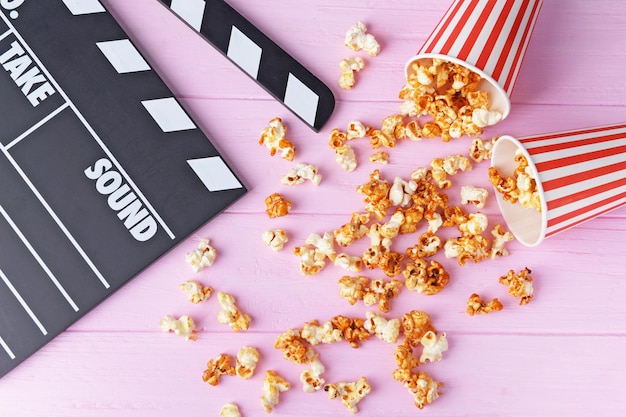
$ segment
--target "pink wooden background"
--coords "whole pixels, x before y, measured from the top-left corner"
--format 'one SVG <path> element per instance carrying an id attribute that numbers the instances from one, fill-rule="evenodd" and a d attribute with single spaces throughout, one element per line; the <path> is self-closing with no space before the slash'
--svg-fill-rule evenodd
<path id="1" fill-rule="evenodd" d="M 438 140 L 402 143 L 390 152 L 389 166 L 372 165 L 366 160 L 371 152 L 366 141 L 356 147 L 361 164 L 352 174 L 341 171 L 328 144 L 328 132 L 355 119 L 374 125 L 398 110 L 397 93 L 404 82 L 403 63 L 417 51 L 450 4 L 450 0 L 318 0 L 312 1 L 232 0 L 228 2 L 332 87 L 338 102 L 332 119 L 317 135 L 154 0 L 103 0 L 251 189 L 247 195 L 149 268 L 26 362 L 0 380 L 0 417 L 182 416 L 217 416 L 224 402 L 237 402 L 244 416 L 264 415 L 259 399 L 265 369 L 275 369 L 293 384 L 273 413 L 277 416 L 331 416 L 350 415 L 338 400 L 330 401 L 322 391 L 310 395 L 300 390 L 299 375 L 304 368 L 286 361 L 272 343 L 281 332 L 314 319 L 325 321 L 338 314 L 362 317 L 369 308 L 350 305 L 338 295 L 337 279 L 346 272 L 330 265 L 315 277 L 301 277 L 293 248 L 302 244 L 309 233 L 331 231 L 348 221 L 351 213 L 363 209 L 362 197 L 354 191 L 378 167 L 386 178 L 409 175 L 414 168 L 429 164 L 431 158 L 466 152 L 470 142 L 467 138 L 444 144 Z M 416 308 L 430 312 L 437 329 L 447 333 L 450 347 L 441 362 L 422 366 L 436 379 L 445 382 L 441 398 L 420 412 L 403 386 L 392 379 L 394 346 L 373 338 L 356 351 L 344 344 L 317 346 L 329 381 L 354 381 L 364 374 L 372 384 L 372 393 L 359 404 L 360 416 L 626 416 L 626 261 L 626 208 L 622 208 L 554 237 L 532 250 L 512 241 L 509 257 L 461 267 L 453 260 L 440 258 L 452 275 L 450 286 L 431 298 L 405 290 L 392 304 L 391 318 Z M 511 117 L 485 132 L 484 138 L 502 134 L 523 135 L 626 122 L 626 4 L 621 0 L 545 0 L 514 94 Z M 281 185 L 279 179 L 293 164 L 268 154 L 257 142 L 262 128 L 276 115 L 287 123 L 289 138 L 297 145 L 297 161 L 316 164 L 324 178 L 319 188 L 307 183 L 292 188 Z M 382 44 L 382 53 L 368 61 L 352 92 L 337 87 L 340 59 L 354 54 L 342 45 L 345 31 L 361 19 Z M 190 278 L 235 295 L 241 308 L 254 318 L 249 332 L 236 333 L 216 321 L 217 299 L 198 305 L 189 304 L 177 285 Z M 256 345 L 263 356 L 251 381 L 228 376 L 215 388 L 201 381 L 206 362 L 221 353 L 235 354 L 242 345 Z M 532 269 L 536 296 L 530 304 L 520 308 L 497 277 L 526 266 Z M 158 322 L 166 314 L 190 314 L 200 327 L 199 340 L 191 343 L 160 331 Z M 195 275 L 183 259 L 206 236 L 219 253 L 216 264 Z M 470 317 L 465 312 L 466 300 L 473 291 L 506 304 L 502 313 Z M 263 199 L 274 191 L 284 193 L 295 205 L 287 217 L 268 220 Z M 263 230 L 282 226 L 291 237 L 284 251 L 275 254 L 260 241 Z M 455 178 L 457 183 L 488 187 L 485 163 Z M 492 225 L 502 221 L 494 199 L 485 208 Z"/>

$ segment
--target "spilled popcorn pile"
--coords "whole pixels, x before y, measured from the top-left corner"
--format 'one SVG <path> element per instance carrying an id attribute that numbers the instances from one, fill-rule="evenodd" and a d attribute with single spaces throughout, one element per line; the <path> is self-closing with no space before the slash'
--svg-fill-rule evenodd
<path id="1" fill-rule="evenodd" d="M 350 413 L 358 413 L 360 401 L 375 390 L 365 375 L 354 381 L 327 382 L 325 378 L 326 368 L 314 346 L 343 343 L 355 349 L 372 338 L 394 346 L 395 369 L 389 375 L 409 392 L 416 407 L 422 409 L 440 397 L 444 383 L 434 379 L 419 365 L 441 361 L 448 348 L 447 334 L 436 330 L 427 311 L 415 310 L 393 316 L 392 303 L 404 289 L 427 296 L 439 294 L 450 284 L 451 276 L 442 263 L 432 258 L 438 254 L 463 266 L 509 255 L 506 244 L 515 238 L 499 223 L 490 228 L 487 215 L 481 212 L 489 199 L 489 191 L 467 184 L 460 188 L 460 204 L 451 204 L 450 192 L 455 176 L 490 158 L 495 139 L 485 140 L 479 137 L 485 127 L 498 123 L 503 115 L 490 109 L 488 93 L 479 90 L 480 76 L 460 65 L 435 59 L 427 64 L 415 63 L 398 97 L 403 100 L 398 113 L 385 117 L 377 128 L 353 119 L 344 130 L 336 128 L 330 131 L 329 144 L 341 169 L 346 172 L 354 171 L 359 165 L 350 141 L 366 139 L 374 152 L 368 160 L 376 164 L 388 164 L 388 151 L 404 140 L 417 141 L 438 136 L 445 142 L 467 135 L 473 137 L 467 155 L 455 154 L 431 160 L 429 165 L 416 168 L 406 177 L 386 178 L 378 168 L 372 171 L 367 182 L 357 186 L 355 191 L 363 197 L 363 210 L 352 212 L 349 220 L 335 229 L 309 235 L 302 244 L 292 247 L 301 275 L 309 277 L 319 274 L 329 263 L 344 271 L 338 281 L 338 295 L 352 305 L 359 303 L 378 310 L 367 312 L 363 318 L 337 315 L 322 323 L 312 320 L 282 333 L 274 340 L 274 348 L 280 350 L 285 360 L 306 367 L 299 376 L 302 389 L 305 393 L 325 392 L 330 400 L 339 399 Z M 197 280 L 188 280 L 178 286 L 192 304 L 206 303 L 214 292 L 221 308 L 216 320 L 236 332 L 247 331 L 252 323 L 251 316 L 240 310 L 233 295 L 205 286 Z M 218 386 L 222 377 L 235 376 L 248 380 L 255 374 L 262 356 L 255 346 L 242 346 L 236 356 L 223 353 L 208 361 L 201 380 L 212 386 Z M 489 169 L 489 182 L 509 201 L 537 207 L 536 185 L 523 155 L 516 155 L 517 168 L 513 178 L 502 178 L 494 169 Z M 296 148 L 288 137 L 286 124 L 276 116 L 261 133 L 259 144 L 291 163 L 296 160 Z M 281 395 L 292 389 L 293 384 L 272 369 L 267 369 L 262 382 L 260 405 L 267 414 L 279 405 Z M 512 270 L 498 279 L 523 306 L 533 299 L 531 270 L 525 268 L 519 272 Z M 353 51 L 363 51 L 372 58 L 380 53 L 380 44 L 361 21 L 347 30 L 344 45 Z M 280 178 L 280 185 L 293 187 L 308 182 L 318 187 L 323 179 L 316 165 L 298 162 Z M 177 319 L 168 314 L 160 322 L 161 329 L 191 341 L 199 339 L 193 319 L 186 314 Z M 196 273 L 215 263 L 218 252 L 203 238 L 196 249 L 186 255 L 186 261 Z M 356 85 L 355 74 L 365 68 L 365 59 L 359 55 L 341 60 L 339 86 L 347 91 Z M 465 312 L 471 316 L 501 311 L 505 305 L 496 298 L 486 301 L 474 292 L 468 299 Z M 266 214 L 271 220 L 289 215 L 293 203 L 277 191 L 265 199 Z M 278 227 L 262 232 L 262 241 L 272 252 L 282 251 L 290 240 L 284 229 Z M 222 417 L 242 417 L 236 403 L 226 403 L 219 412 Z M 364 238 L 368 246 L 359 256 L 348 253 L 348 247 Z M 398 236 L 416 234 L 414 243 L 397 251 Z M 381 271 L 386 278 L 368 278 L 364 271 Z"/>
<path id="2" fill-rule="evenodd" d="M 357 404 L 372 391 L 365 375 L 356 381 L 350 382 L 327 383 L 322 376 L 326 369 L 312 346 L 320 344 L 330 344 L 344 341 L 354 348 L 359 348 L 361 343 L 373 336 L 387 343 L 395 344 L 403 334 L 405 339 L 396 348 L 395 355 L 397 366 L 392 375 L 395 380 L 403 384 L 413 396 L 415 405 L 420 409 L 433 402 L 440 394 L 439 389 L 444 383 L 435 381 L 424 371 L 417 372 L 415 368 L 421 363 L 440 361 L 443 353 L 449 349 L 445 333 L 437 334 L 431 322 L 429 315 L 422 311 L 414 310 L 398 318 L 388 319 L 378 313 L 368 312 L 365 318 L 348 317 L 339 315 L 320 325 L 316 320 L 305 323 L 301 329 L 289 329 L 278 337 L 275 342 L 275 348 L 280 349 L 285 359 L 299 365 L 311 366 L 302 372 L 301 379 L 303 391 L 311 393 L 320 390 L 327 392 L 330 399 L 340 398 L 344 406 L 352 413 L 358 412 Z M 421 349 L 419 360 L 414 354 L 415 349 Z"/>

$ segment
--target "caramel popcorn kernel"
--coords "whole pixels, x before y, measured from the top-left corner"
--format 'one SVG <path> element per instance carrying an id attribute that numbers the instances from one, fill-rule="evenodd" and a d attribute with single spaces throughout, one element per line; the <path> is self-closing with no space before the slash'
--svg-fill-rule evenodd
<path id="1" fill-rule="evenodd" d="M 438 293 L 448 285 L 450 278 L 449 274 L 440 263 L 434 260 L 430 260 L 430 265 L 424 260 L 419 259 L 412 262 L 408 263 L 403 273 L 405 277 L 405 284 L 409 290 L 415 291 L 427 295 L 433 295 Z"/>
<path id="2" fill-rule="evenodd" d="M 282 158 L 293 162 L 295 155 L 295 146 L 290 141 L 286 139 L 286 127 L 281 118 L 277 117 L 269 121 L 269 126 L 263 130 L 258 144 L 265 145 L 270 151 L 270 155 L 274 156 L 279 150 Z"/>
<path id="3" fill-rule="evenodd" d="M 467 307 L 466 312 L 471 316 L 478 314 L 488 314 L 497 311 L 501 311 L 504 307 L 497 297 L 488 302 L 482 300 L 478 294 L 474 293 L 470 297 L 467 303 Z"/>
<path id="4" fill-rule="evenodd" d="M 284 216 L 288 214 L 291 208 L 292 204 L 285 197 L 278 193 L 274 193 L 265 199 L 266 208 L 266 212 L 269 218 L 273 218 L 280 217 Z"/>
<path id="5" fill-rule="evenodd" d="M 500 283 L 509 286 L 509 294 L 520 299 L 520 305 L 526 305 L 532 300 L 533 296 L 533 285 L 532 287 L 533 278 L 530 276 L 531 270 L 527 267 L 517 273 L 513 270 L 509 271 L 506 276 L 501 276 L 499 280 Z"/>
<path id="6" fill-rule="evenodd" d="M 431 322 L 430 317 L 425 311 L 414 310 L 403 315 L 402 320 L 402 325 L 405 336 L 408 342 L 413 346 L 417 346 L 421 343 L 421 339 L 427 331 L 435 331 L 435 330 Z"/>
<path id="7" fill-rule="evenodd" d="M 217 386 L 219 383 L 221 375 L 228 375 L 230 376 L 235 375 L 236 371 L 234 366 L 232 364 L 232 357 L 227 354 L 221 354 L 215 359 L 211 359 L 207 364 L 207 369 L 203 373 L 202 380 L 213 386 Z"/>

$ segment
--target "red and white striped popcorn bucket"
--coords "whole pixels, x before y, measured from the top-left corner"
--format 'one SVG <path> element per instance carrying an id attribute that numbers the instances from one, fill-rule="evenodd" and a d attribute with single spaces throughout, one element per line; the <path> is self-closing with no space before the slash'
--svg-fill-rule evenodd
<path id="1" fill-rule="evenodd" d="M 526 157 L 533 175 L 536 180 L 542 208 L 541 212 L 505 201 L 500 193 L 495 192 L 500 210 L 510 230 L 520 242 L 527 246 L 536 246 L 546 238 L 601 215 L 626 204 L 626 124 L 614 125 L 531 136 L 516 139 L 510 136 L 501 136 L 494 145 L 491 163 L 503 177 L 512 176 L 517 164 L 514 160 L 515 152 L 519 149 Z"/>
<path id="2" fill-rule="evenodd" d="M 480 89 L 489 93 L 491 110 L 500 112 L 503 119 L 507 117 L 511 108 L 510 98 L 542 4 L 543 0 L 455 0 L 419 52 L 406 63 L 405 72 L 408 76 L 412 70 L 412 64 L 416 61 L 423 65 L 428 65 L 434 57 L 459 64 L 481 75 L 482 79 Z"/>

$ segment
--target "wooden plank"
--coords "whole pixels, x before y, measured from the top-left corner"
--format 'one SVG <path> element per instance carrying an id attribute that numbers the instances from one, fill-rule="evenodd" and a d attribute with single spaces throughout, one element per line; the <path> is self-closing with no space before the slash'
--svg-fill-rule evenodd
<path id="1" fill-rule="evenodd" d="M 238 403 L 244 415 L 264 415 L 259 402 L 264 371 L 273 368 L 292 383 L 292 390 L 282 394 L 274 414 L 284 416 L 314 416 L 349 415 L 338 400 L 330 401 L 323 391 L 310 394 L 302 392 L 298 376 L 306 367 L 289 363 L 271 346 L 278 333 L 212 334 L 189 343 L 170 335 L 125 332 L 99 333 L 70 332 L 63 335 L 13 373 L 11 384 L 0 383 L 0 404 L 15 417 L 54 414 L 69 417 L 97 416 L 107 413 L 120 413 L 131 417 L 174 414 L 195 415 L 218 415 L 222 404 L 231 401 Z M 490 415 L 525 416 L 532 415 L 615 416 L 626 407 L 621 391 L 626 379 L 619 366 L 626 343 L 625 336 L 493 335 L 459 334 L 448 332 L 450 349 L 442 361 L 423 365 L 423 370 L 445 383 L 438 400 L 420 412 L 413 406 L 412 395 L 389 375 L 394 369 L 393 346 L 379 340 L 370 340 L 359 349 L 352 349 L 346 343 L 316 347 L 327 370 L 324 375 L 328 382 L 350 381 L 366 375 L 373 391 L 360 404 L 359 416 L 404 415 L 413 414 L 457 416 Z M 223 377 L 215 388 L 201 381 L 201 376 L 207 361 L 221 353 L 235 355 L 243 344 L 258 346 L 262 355 L 255 375 L 248 381 L 235 377 Z M 24 392 L 37 392 L 37 401 L 24 401 Z"/>

